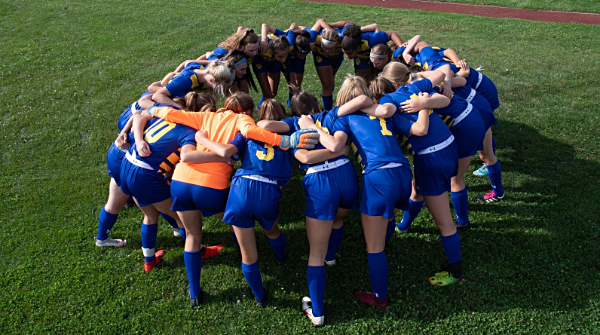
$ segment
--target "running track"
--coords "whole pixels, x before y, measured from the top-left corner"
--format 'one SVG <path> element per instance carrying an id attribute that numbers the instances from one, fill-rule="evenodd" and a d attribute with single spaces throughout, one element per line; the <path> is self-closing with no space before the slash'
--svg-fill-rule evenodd
<path id="1" fill-rule="evenodd" d="M 304 1 L 328 3 L 373 6 L 377 6 L 391 8 L 412 9 L 419 10 L 440 12 L 466 14 L 480 16 L 500 18 L 515 18 L 536 21 L 541 21 L 563 23 L 579 23 L 596 25 L 600 25 L 600 14 L 536 10 L 518 9 L 495 6 L 462 4 L 412 0 L 302 0 Z"/>

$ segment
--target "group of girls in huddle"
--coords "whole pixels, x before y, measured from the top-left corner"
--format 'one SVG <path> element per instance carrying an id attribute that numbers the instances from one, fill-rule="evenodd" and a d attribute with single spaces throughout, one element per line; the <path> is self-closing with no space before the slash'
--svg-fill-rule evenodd
<path id="1" fill-rule="evenodd" d="M 254 231 L 255 220 L 261 225 L 275 253 L 277 264 L 285 264 L 288 252 L 285 237 L 278 226 L 281 191 L 291 177 L 293 159 L 297 160 L 305 174 L 303 181 L 307 235 L 310 247 L 306 274 L 309 296 L 302 298 L 302 309 L 314 325 L 324 325 L 325 265 L 333 266 L 345 231 L 343 220 L 350 210 L 359 208 L 365 237 L 372 291 L 355 290 L 354 295 L 360 303 L 381 308 L 387 307 L 388 268 L 385 247 L 395 231 L 406 232 L 425 204 L 441 233 L 441 241 L 449 264 L 448 269 L 428 278 L 432 285 L 445 286 L 463 282 L 460 239 L 457 229 L 470 227 L 467 189 L 463 178 L 473 155 L 478 152 L 487 167 L 493 190 L 476 200 L 486 202 L 500 201 L 504 195 L 491 127 L 497 123 L 493 112 L 499 105 L 497 91 L 490 79 L 473 69 L 452 50 L 432 47 L 417 36 L 404 43 L 395 31 L 381 31 L 376 23 L 362 27 L 347 21 L 329 23 L 319 18 L 311 28 L 292 24 L 285 32 L 263 23 L 260 36 L 248 28 L 241 27 L 214 50 L 181 64 L 161 81 L 150 85 L 147 92 L 124 112 L 119 120 L 120 134 L 107 155 L 111 180 L 108 200 L 99 217 L 97 246 L 124 246 L 126 240 L 112 239 L 108 235 L 128 197 L 132 196 L 145 215 L 141 230 L 146 272 L 150 272 L 163 257 L 164 250 L 155 251 L 158 218 L 160 213 L 185 240 L 184 258 L 189 284 L 188 294 L 193 307 L 201 303 L 200 273 L 203 259 L 217 254 L 222 246 L 202 246 L 202 217 L 215 216 L 226 222 L 242 256 L 242 269 L 258 306 L 265 307 L 267 297 L 258 265 L 258 255 Z M 306 57 L 311 51 L 322 87 L 320 106 L 318 98 L 302 90 Z M 347 77 L 340 88 L 333 106 L 335 76 L 345 56 L 354 61 L 355 75 Z M 282 71 L 290 87 L 288 102 L 293 117 L 286 117 L 285 106 L 275 99 Z M 262 93 L 258 125 L 251 117 L 256 105 L 248 93 L 255 86 L 253 72 Z M 363 169 L 360 184 L 349 156 L 351 150 Z M 215 93 L 226 96 L 224 108 L 216 108 Z M 413 154 L 413 170 L 400 147 Z M 239 160 L 241 164 L 230 181 L 232 165 Z M 448 199 L 449 191 L 456 216 L 453 220 Z M 401 223 L 396 224 L 395 214 L 403 210 Z"/>

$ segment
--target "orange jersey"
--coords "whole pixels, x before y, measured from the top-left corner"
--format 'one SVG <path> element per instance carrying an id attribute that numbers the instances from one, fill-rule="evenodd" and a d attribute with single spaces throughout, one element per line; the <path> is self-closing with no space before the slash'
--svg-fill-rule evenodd
<path id="1" fill-rule="evenodd" d="M 170 107 L 160 107 L 154 109 L 154 116 L 172 122 L 185 125 L 198 130 L 203 130 L 207 132 L 207 138 L 217 143 L 226 144 L 233 140 L 238 131 L 245 137 L 273 145 L 279 145 L 282 139 L 281 135 L 270 132 L 258 127 L 250 116 L 243 114 L 238 114 L 231 111 L 217 112 L 188 112 Z M 181 162 L 176 168 L 172 179 L 187 183 L 217 189 L 224 189 L 228 187 L 232 167 L 228 164 L 223 162 L 191 163 Z M 202 151 L 210 151 L 198 143 L 195 150 Z"/>

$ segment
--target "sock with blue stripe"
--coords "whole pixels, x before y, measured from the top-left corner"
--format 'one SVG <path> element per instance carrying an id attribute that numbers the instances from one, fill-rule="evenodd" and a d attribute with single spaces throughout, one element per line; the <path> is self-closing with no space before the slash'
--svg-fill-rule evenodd
<path id="1" fill-rule="evenodd" d="M 325 259 L 326 261 L 330 261 L 334 260 L 341 244 L 345 229 L 345 225 L 342 225 L 340 228 L 336 229 L 332 229 L 329 240 L 328 244 L 328 248 Z"/>
<path id="2" fill-rule="evenodd" d="M 385 238 L 386 246 L 387 244 L 393 235 L 395 231 L 396 225 L 395 218 L 393 218 L 388 221 L 388 222 L 386 234 L 386 240 Z"/>
<path id="3" fill-rule="evenodd" d="M 387 298 L 387 292 L 389 272 L 387 260 L 386 256 L 384 251 L 377 253 L 368 253 L 369 274 L 372 286 L 373 292 L 376 298 L 380 300 L 383 300 Z"/>
<path id="4" fill-rule="evenodd" d="M 323 109 L 329 111 L 327 110 L 331 110 L 333 107 L 333 95 L 329 95 L 331 96 L 322 96 Z"/>
<path id="5" fill-rule="evenodd" d="M 144 256 L 146 262 L 150 262 L 154 261 L 155 257 L 155 248 L 157 237 L 157 232 L 158 224 L 156 223 L 154 224 L 142 224 L 141 231 L 142 249 Z"/>
<path id="6" fill-rule="evenodd" d="M 455 210 L 457 223 L 461 225 L 466 225 L 469 223 L 468 210 L 468 192 L 466 186 L 463 190 L 456 192 L 451 192 L 451 198 L 453 206 Z"/>
<path id="7" fill-rule="evenodd" d="M 201 251 L 191 252 L 184 251 L 184 261 L 188 278 L 190 289 L 190 298 L 195 298 L 201 293 L 200 282 L 201 268 L 202 264 L 201 259 Z"/>
<path id="8" fill-rule="evenodd" d="M 254 295 L 257 300 L 264 300 L 265 294 L 262 284 L 262 280 L 260 271 L 257 262 L 250 264 L 245 264 L 243 261 L 241 264 L 243 273 L 246 280 Z"/>
<path id="9" fill-rule="evenodd" d="M 100 214 L 98 219 L 99 223 L 98 225 L 97 240 L 102 240 L 100 241 L 106 240 L 118 217 L 118 214 L 112 214 L 106 211 L 104 207 L 103 207 Z"/>
<path id="10" fill-rule="evenodd" d="M 457 278 L 462 277 L 462 267 L 460 267 L 460 274 L 458 271 L 457 267 L 451 265 L 457 263 L 460 265 L 461 259 L 461 247 L 460 238 L 458 232 L 456 232 L 452 235 L 448 236 L 441 236 L 442 243 L 448 262 L 451 266 L 450 267 L 451 273 Z"/>
<path id="11" fill-rule="evenodd" d="M 277 259 L 281 260 L 285 258 L 287 246 L 285 237 L 283 233 L 282 234 L 281 232 L 279 237 L 275 239 L 271 239 L 269 238 L 268 240 L 276 255 Z"/>
<path id="12" fill-rule="evenodd" d="M 161 212 L 160 215 L 173 229 L 177 229 L 179 228 L 175 219 L 170 216 L 165 214 Z"/>
<path id="13" fill-rule="evenodd" d="M 502 184 L 501 167 L 499 161 L 496 162 L 496 163 L 490 166 L 487 166 L 488 172 L 488 176 L 490 180 L 492 187 L 494 191 L 497 196 L 502 197 L 504 194 L 503 186 Z"/>
<path id="14" fill-rule="evenodd" d="M 397 226 L 398 229 L 402 231 L 407 231 L 410 227 L 420 212 L 424 204 L 424 200 L 422 201 L 414 201 L 411 199 L 409 199 L 409 207 L 408 211 L 404 211 L 403 217 L 401 221 Z"/>
<path id="15" fill-rule="evenodd" d="M 309 290 L 309 294 L 312 302 L 312 306 L 313 316 L 318 317 L 323 316 L 324 310 L 324 294 L 326 281 L 325 270 L 324 266 L 307 266 L 307 281 Z"/>

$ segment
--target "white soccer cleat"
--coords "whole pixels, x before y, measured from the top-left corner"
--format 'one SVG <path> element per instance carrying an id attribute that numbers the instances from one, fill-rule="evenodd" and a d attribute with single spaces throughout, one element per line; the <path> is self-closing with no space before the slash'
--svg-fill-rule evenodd
<path id="1" fill-rule="evenodd" d="M 325 260 L 325 265 L 329 266 L 330 267 L 335 266 L 336 264 L 336 260 L 334 259 L 330 261 Z"/>
<path id="2" fill-rule="evenodd" d="M 181 235 L 181 233 L 180 233 L 178 228 L 173 228 L 173 235 L 177 237 L 180 237 Z"/>
<path id="3" fill-rule="evenodd" d="M 315 326 L 323 326 L 324 324 L 324 316 L 316 317 L 313 314 L 311 304 L 312 306 L 312 300 L 308 297 L 303 297 L 302 300 L 302 307 L 303 311 Z"/>
<path id="4" fill-rule="evenodd" d="M 108 237 L 104 240 L 97 240 L 95 237 L 95 245 L 98 247 L 108 247 L 106 246 L 115 247 L 122 247 L 126 245 L 126 240 L 116 239 L 110 238 L 112 237 Z"/>

